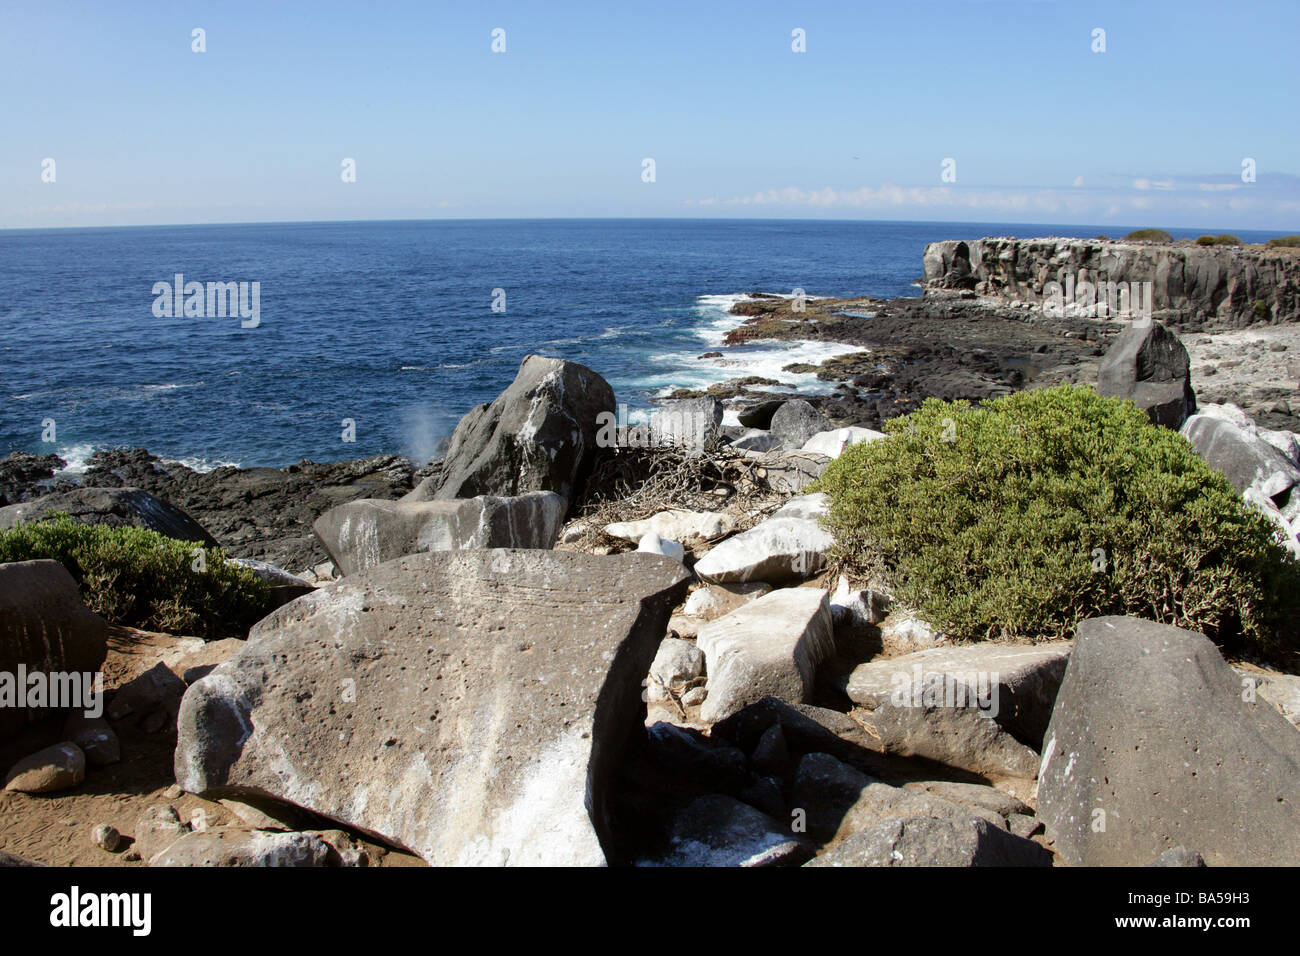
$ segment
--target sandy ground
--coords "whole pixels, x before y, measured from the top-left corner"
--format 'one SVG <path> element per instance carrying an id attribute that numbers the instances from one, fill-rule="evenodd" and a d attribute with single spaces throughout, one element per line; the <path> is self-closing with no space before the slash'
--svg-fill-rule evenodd
<path id="1" fill-rule="evenodd" d="M 129 718 L 111 723 L 121 742 L 122 761 L 103 768 L 88 767 L 83 784 L 54 794 L 36 795 L 0 790 L 0 850 L 36 863 L 58 866 L 144 866 L 146 862 L 132 859 L 129 839 L 115 852 L 107 852 L 91 841 L 92 828 L 101 823 L 115 827 L 124 837 L 133 837 L 139 813 L 151 806 L 164 803 L 175 807 L 182 821 L 205 820 L 208 828 L 243 822 L 222 804 L 177 791 L 172 763 L 176 740 L 175 725 L 149 734 Z M 110 635 L 108 657 L 104 664 L 105 689 L 114 689 L 162 661 L 171 666 L 194 651 L 196 639 L 115 627 Z M 29 726 L 22 734 L 0 743 L 0 768 L 7 768 L 21 757 L 61 741 L 63 718 L 57 716 Z M 359 839 L 373 863 L 382 866 L 424 866 L 418 858 Z"/>

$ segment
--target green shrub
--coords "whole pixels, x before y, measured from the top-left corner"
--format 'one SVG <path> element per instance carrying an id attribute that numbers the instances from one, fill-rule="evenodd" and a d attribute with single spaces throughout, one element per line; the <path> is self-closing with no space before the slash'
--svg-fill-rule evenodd
<path id="1" fill-rule="evenodd" d="M 1230 234 L 1222 234 L 1217 236 L 1207 235 L 1199 237 L 1196 241 L 1197 245 L 1207 246 L 1230 245 L 1238 246 L 1243 244 L 1239 238 Z"/>
<path id="2" fill-rule="evenodd" d="M 959 641 L 1003 636 L 1035 640 L 1069 636 L 1080 619 L 1103 614 L 1131 615 L 1200 631 L 1226 647 L 1294 668 L 1292 619 L 1300 599 L 1300 566 L 1274 537 L 1272 522 L 1249 507 L 1221 474 L 1209 467 L 1178 433 L 1152 425 L 1132 402 L 1098 396 L 1087 386 L 1065 386 L 1014 394 L 979 407 L 928 399 L 918 411 L 887 423 L 888 439 L 849 447 L 812 489 L 830 494 L 827 525 L 837 539 L 831 563 L 852 578 L 884 586 L 938 628 Z"/>
<path id="3" fill-rule="evenodd" d="M 1147 228 L 1134 231 L 1125 236 L 1125 240 L 1143 241 L 1168 242 L 1172 242 L 1172 237 L 1166 230 L 1151 228 Z"/>
<path id="4" fill-rule="evenodd" d="M 1264 321 L 1269 321 L 1272 316 L 1272 311 L 1270 305 L 1266 300 L 1261 299 L 1255 301 L 1254 310 L 1255 317 L 1259 320 Z"/>
<path id="5" fill-rule="evenodd" d="M 86 606 L 114 623 L 155 630 L 212 637 L 242 634 L 269 610 L 269 587 L 249 569 L 226 561 L 220 548 L 204 548 L 141 528 L 83 524 L 62 513 L 45 520 L 0 532 L 0 563 L 48 558 L 62 562 L 77 582 Z"/>
<path id="6" fill-rule="evenodd" d="M 1276 248 L 1289 248 L 1300 247 L 1300 233 L 1276 238 L 1267 241 L 1266 246 Z"/>

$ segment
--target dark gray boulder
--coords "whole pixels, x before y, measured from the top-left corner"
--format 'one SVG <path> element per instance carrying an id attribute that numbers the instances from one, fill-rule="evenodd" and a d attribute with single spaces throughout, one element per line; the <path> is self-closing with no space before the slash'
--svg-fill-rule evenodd
<path id="1" fill-rule="evenodd" d="M 1158 323 L 1148 321 L 1131 324 L 1114 339 L 1101 361 L 1097 391 L 1100 395 L 1131 399 L 1146 412 L 1153 423 L 1177 430 L 1196 409 L 1195 397 L 1190 381 L 1190 359 L 1186 349 L 1176 335 Z"/>
<path id="2" fill-rule="evenodd" d="M 130 526 L 146 528 L 168 537 L 212 547 L 218 546 L 216 540 L 190 516 L 179 508 L 139 489 L 129 488 L 86 488 L 46 495 L 36 499 L 0 508 L 0 529 L 10 529 L 19 524 L 38 522 L 55 512 L 64 512 L 83 524 L 105 524 L 113 527 Z"/>
<path id="3" fill-rule="evenodd" d="M 645 734 L 641 686 L 673 608 L 684 599 L 690 575 L 679 562 L 644 552 L 602 557 L 568 552 L 474 549 L 405 556 L 322 588 L 274 612 L 255 626 L 240 653 L 188 688 L 181 706 L 175 762 L 176 780 L 185 790 L 207 796 L 280 800 L 407 848 L 434 865 L 597 865 L 619 859 L 611 805 L 615 773 L 634 736 Z"/>
<path id="4" fill-rule="evenodd" d="M 106 658 L 108 623 L 83 605 L 76 583 L 63 565 L 50 559 L 0 564 L 0 739 L 16 732 L 26 724 L 50 712 L 49 706 L 17 706 L 17 684 L 20 672 L 51 674 L 94 674 Z"/>
<path id="5" fill-rule="evenodd" d="M 1189 418 L 1180 431 L 1206 462 L 1224 474 L 1238 492 L 1253 491 L 1280 504 L 1287 503 L 1292 488 L 1300 482 L 1300 469 L 1284 453 L 1253 430 L 1218 416 L 1197 414 Z"/>
<path id="6" fill-rule="evenodd" d="M 784 402 L 774 414 L 768 430 L 786 446 L 793 449 L 799 449 L 810 439 L 819 433 L 833 429 L 833 424 L 807 401 L 799 399 Z"/>
<path id="7" fill-rule="evenodd" d="M 1300 862 L 1300 733 L 1223 660 L 1215 646 L 1201 634 L 1134 618 L 1102 617 L 1081 622 L 1047 735 L 1040 772 L 1038 809 L 1059 854 L 1070 865 L 1148 865 L 1177 846 L 1195 847 L 1209 865 L 1295 865 Z"/>
<path id="8" fill-rule="evenodd" d="M 568 501 L 591 464 L 602 414 L 615 415 L 616 405 L 613 390 L 599 374 L 577 363 L 531 355 L 525 358 L 513 383 L 491 403 L 478 406 L 465 415 L 453 433 L 441 472 L 417 486 L 404 500 L 468 498 L 479 495 L 513 496 L 533 491 L 554 491 Z"/>

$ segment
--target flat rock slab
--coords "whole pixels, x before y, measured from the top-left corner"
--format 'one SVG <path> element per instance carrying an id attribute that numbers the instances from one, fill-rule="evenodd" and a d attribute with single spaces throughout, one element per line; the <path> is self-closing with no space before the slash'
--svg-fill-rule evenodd
<path id="1" fill-rule="evenodd" d="M 757 581 L 773 583 L 793 581 L 814 576 L 824 567 L 834 539 L 818 522 L 828 509 L 828 498 L 824 493 L 794 497 L 769 518 L 754 527 L 719 544 L 696 562 L 695 572 L 703 580 L 716 583 L 746 582 Z"/>
<path id="2" fill-rule="evenodd" d="M 1150 865 L 1166 851 L 1182 845 L 1198 851 L 1210 866 L 1300 864 L 1300 734 L 1266 699 L 1244 692 L 1242 677 L 1224 662 L 1217 648 L 1201 634 L 1134 618 L 1102 617 L 1081 622 L 1044 746 L 1039 785 L 1038 812 L 1063 859 L 1071 865 Z"/>
<path id="3" fill-rule="evenodd" d="M 616 852 L 608 805 L 612 777 L 632 732 L 643 732 L 641 688 L 672 609 L 684 597 L 689 575 L 678 562 L 638 553 L 607 557 L 561 552 L 500 549 L 428 553 L 401 558 L 331 585 L 282 608 L 255 626 L 243 651 L 189 688 L 182 705 L 175 765 L 178 782 L 188 791 L 205 795 L 280 799 L 410 849 L 434 865 L 599 865 Z"/>
<path id="4" fill-rule="evenodd" d="M 871 866 L 876 867 L 914 867 L 1051 866 L 1051 854 L 1036 842 L 1015 835 L 981 818 L 962 819 L 945 817 L 911 816 L 903 818 L 884 820 L 854 833 L 829 848 L 807 865 L 815 867 Z"/>
<path id="5" fill-rule="evenodd" d="M 733 531 L 735 527 L 735 517 L 728 514 L 712 512 L 698 512 L 682 509 L 671 509 L 657 513 L 649 518 L 636 521 L 614 523 L 604 526 L 604 533 L 636 544 L 648 533 L 653 532 L 665 539 L 681 542 L 706 541 L 715 539 Z"/>
<path id="6" fill-rule="evenodd" d="M 150 867 L 325 867 L 336 856 L 329 845 L 314 835 L 306 833 L 284 833 L 234 827 L 190 832 L 181 837 L 148 861 Z"/>
<path id="7" fill-rule="evenodd" d="M 854 703 L 873 709 L 891 701 L 897 704 L 952 703 L 959 697 L 975 705 L 979 696 L 990 704 L 991 717 L 1021 741 L 1036 749 L 1040 747 L 1064 673 L 1072 642 L 1060 641 L 1035 645 L 987 644 L 948 645 L 887 659 L 875 659 L 858 665 L 848 677 L 844 690 Z"/>
<path id="8" fill-rule="evenodd" d="M 341 505 L 320 516 L 312 527 L 342 575 L 356 574 L 395 558 L 415 553 L 477 548 L 498 548 L 549 549 L 557 538 L 566 508 L 565 500 L 553 492 L 534 492 L 510 497 L 480 496 L 466 499 L 420 501 L 364 499 Z"/>
<path id="9" fill-rule="evenodd" d="M 818 665 L 834 653 L 834 639 L 827 595 L 825 589 L 791 588 L 772 592 L 702 626 L 696 642 L 705 655 L 708 673 L 708 696 L 701 709 L 701 719 L 712 724 L 768 696 L 801 703 L 810 697 Z"/>
<path id="10" fill-rule="evenodd" d="M 887 753 L 924 758 L 991 778 L 1033 778 L 1038 771 L 1039 757 L 1035 751 L 1017 740 L 994 720 L 974 707 L 956 707 L 909 705 L 900 706 L 886 701 L 872 712 L 870 722 Z"/>

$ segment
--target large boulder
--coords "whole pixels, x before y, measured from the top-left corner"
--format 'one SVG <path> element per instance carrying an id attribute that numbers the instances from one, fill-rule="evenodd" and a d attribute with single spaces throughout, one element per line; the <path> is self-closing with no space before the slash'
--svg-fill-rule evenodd
<path id="1" fill-rule="evenodd" d="M 896 704 L 956 703 L 959 697 L 970 707 L 990 711 L 990 716 L 1019 740 L 1036 749 L 1041 746 L 1069 656 L 1071 642 L 1065 641 L 1035 645 L 977 644 L 938 647 L 896 657 L 870 660 L 857 666 L 848 676 L 844 688 L 852 702 L 873 710 L 893 700 Z"/>
<path id="2" fill-rule="evenodd" d="M 767 696 L 796 702 L 807 701 L 811 695 L 818 665 L 834 653 L 833 631 L 826 590 L 812 588 L 791 588 L 774 591 L 700 627 L 696 643 L 705 656 L 708 673 L 708 696 L 701 710 L 701 719 L 710 723 L 719 721 Z"/>
<path id="3" fill-rule="evenodd" d="M 1177 430 L 1195 409 L 1195 397 L 1190 382 L 1190 359 L 1186 349 L 1176 335 L 1157 322 L 1133 322 L 1114 339 L 1101 361 L 1097 391 L 1101 395 L 1132 399 L 1154 423 Z"/>
<path id="4" fill-rule="evenodd" d="M 0 564 L 0 738 L 14 734 L 28 722 L 50 712 L 49 701 L 37 701 L 27 692 L 34 689 L 29 677 L 39 672 L 48 689 L 49 674 L 83 674 L 83 681 L 98 671 L 106 658 L 108 624 L 83 605 L 75 581 L 63 565 L 50 559 Z M 20 675 L 26 687 L 19 688 Z"/>
<path id="5" fill-rule="evenodd" d="M 28 501 L 0 508 L 0 530 L 12 528 L 19 524 L 38 522 L 57 512 L 63 512 L 83 524 L 103 524 L 114 527 L 133 526 L 154 531 L 167 537 L 211 547 L 217 547 L 217 541 L 197 522 L 181 509 L 137 488 L 123 487 L 119 488 L 84 488 L 47 495 Z"/>
<path id="6" fill-rule="evenodd" d="M 1210 465 L 1223 473 L 1238 491 L 1244 494 L 1254 491 L 1280 505 L 1286 503 L 1293 487 L 1300 483 L 1300 468 L 1274 444 L 1263 437 L 1250 425 L 1243 425 L 1215 415 L 1197 414 L 1188 419 L 1180 431 Z"/>
<path id="7" fill-rule="evenodd" d="M 591 465 L 602 415 L 614 416 L 616 409 L 614 391 L 600 375 L 578 363 L 532 355 L 525 358 L 513 383 L 491 403 L 475 407 L 460 421 L 451 438 L 441 472 L 412 491 L 405 500 L 453 499 L 485 495 L 511 496 L 533 491 L 553 491 L 568 501 Z"/>
<path id="8" fill-rule="evenodd" d="M 556 540 L 567 506 L 563 498 L 554 492 L 532 492 L 511 497 L 479 496 L 467 499 L 426 501 L 395 501 L 364 499 L 343 504 L 321 515 L 312 527 L 342 575 L 357 574 L 394 558 L 416 553 L 477 548 L 498 548 L 549 549 Z"/>
<path id="9" fill-rule="evenodd" d="M 278 610 L 255 626 L 242 652 L 190 687 L 181 706 L 175 764 L 177 782 L 189 792 L 221 797 L 279 799 L 407 848 L 432 864 L 589 865 L 619 859 L 610 809 L 612 777 L 633 733 L 644 733 L 640 689 L 672 609 L 683 599 L 690 576 L 677 561 L 639 553 L 605 557 L 551 551 L 469 550 L 409 555 L 332 584 Z"/>
<path id="10" fill-rule="evenodd" d="M 1018 741 L 993 719 L 972 706 L 952 706 L 886 702 L 872 712 L 870 722 L 886 752 L 911 757 L 919 757 L 991 778 L 1013 778 L 1032 779 L 1036 774 L 1039 763 L 1038 755 L 1033 749 Z"/>
<path id="11" fill-rule="evenodd" d="M 834 539 L 820 524 L 820 518 L 828 512 L 829 500 L 824 493 L 794 497 L 770 517 L 756 526 L 717 545 L 695 564 L 695 572 L 702 580 L 717 583 L 760 581 L 774 583 L 796 580 L 813 576 L 825 566 Z"/>
<path id="12" fill-rule="evenodd" d="M 834 429 L 831 422 L 807 401 L 800 399 L 787 401 L 779 407 L 772 417 L 769 429 L 783 444 L 791 448 L 800 448 L 817 434 Z"/>
<path id="13" fill-rule="evenodd" d="M 1181 845 L 1196 848 L 1209 865 L 1295 865 L 1300 862 L 1300 732 L 1226 664 L 1211 641 L 1197 633 L 1134 618 L 1102 617 L 1081 622 L 1047 735 L 1039 778 L 1038 812 L 1063 859 L 1071 865 L 1150 865 L 1166 851 Z"/>

